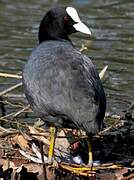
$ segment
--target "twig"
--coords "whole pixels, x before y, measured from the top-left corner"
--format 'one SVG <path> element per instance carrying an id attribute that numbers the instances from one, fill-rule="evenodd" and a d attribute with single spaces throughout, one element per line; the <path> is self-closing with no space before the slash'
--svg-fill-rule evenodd
<path id="1" fill-rule="evenodd" d="M 9 88 L 1 92 L 0 91 L 0 96 L 1 96 L 17 88 L 17 87 L 22 86 L 22 82 L 17 84 L 13 86 L 12 86 Z"/>
<path id="2" fill-rule="evenodd" d="M 2 96 L 9 98 L 25 98 L 25 95 L 23 94 L 5 94 Z"/>
<path id="3" fill-rule="evenodd" d="M 83 51 L 88 49 L 83 43 L 81 46 L 81 49 L 78 51 L 82 52 L 83 52 Z"/>
<path id="4" fill-rule="evenodd" d="M 0 137 L 4 137 L 9 135 L 18 133 L 19 132 L 15 129 L 6 129 L 0 126 Z"/>
<path id="5" fill-rule="evenodd" d="M 7 118 L 8 117 L 12 116 L 14 113 L 9 113 L 11 114 L 8 114 L 2 117 L 0 117 L 0 120 L 3 120 Z"/>
<path id="6" fill-rule="evenodd" d="M 120 122 L 120 120 L 118 120 L 118 121 L 114 123 L 114 124 L 107 128 L 106 128 L 98 133 L 98 135 L 102 135 L 107 132 L 109 131 L 113 128 L 117 126 Z"/>
<path id="7" fill-rule="evenodd" d="M 30 105 L 27 105 L 27 106 L 20 110 L 16 113 L 12 116 L 15 117 L 16 117 L 22 113 L 27 109 L 29 109 Z"/>
<path id="8" fill-rule="evenodd" d="M 19 126 L 21 126 L 25 128 L 27 128 L 29 127 L 27 126 L 31 124 L 23 123 L 22 123 L 14 121 L 7 119 L 2 118 L 2 120 L 11 124 L 19 124 Z M 1 118 L 0 117 L 0 119 L 1 119 Z"/>
<path id="9" fill-rule="evenodd" d="M 128 112 L 129 110 L 132 114 L 132 112 L 134 109 L 134 103 L 133 101 L 127 110 Z"/>
<path id="10" fill-rule="evenodd" d="M 1 101 L 0 99 L 0 104 L 2 102 L 4 104 L 10 105 L 10 106 L 18 108 L 23 108 L 24 106 L 20 104 L 14 104 L 8 101 L 2 101 L 4 100 Z M 1 96 L 0 98 L 1 100 Z"/>
<path id="11" fill-rule="evenodd" d="M 101 71 L 99 74 L 100 79 L 102 79 L 104 76 L 108 67 L 108 65 L 106 65 Z"/>
<path id="12" fill-rule="evenodd" d="M 4 73 L 0 73 L 1 78 L 2 77 L 6 77 L 13 78 L 22 79 L 22 76 L 13 74 Z"/>

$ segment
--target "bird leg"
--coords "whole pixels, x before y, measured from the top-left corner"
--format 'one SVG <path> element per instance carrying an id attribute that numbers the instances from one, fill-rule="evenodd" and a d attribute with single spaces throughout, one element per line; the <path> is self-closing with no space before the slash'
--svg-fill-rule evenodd
<path id="1" fill-rule="evenodd" d="M 48 162 L 46 163 L 52 164 L 53 160 L 54 152 L 55 141 L 57 132 L 57 129 L 54 127 L 50 127 L 50 146 L 48 156 Z"/>
<path id="2" fill-rule="evenodd" d="M 88 164 L 91 168 L 93 165 L 93 160 L 92 149 L 91 138 L 89 138 L 88 141 L 88 147 L 89 151 L 88 153 L 89 157 Z"/>

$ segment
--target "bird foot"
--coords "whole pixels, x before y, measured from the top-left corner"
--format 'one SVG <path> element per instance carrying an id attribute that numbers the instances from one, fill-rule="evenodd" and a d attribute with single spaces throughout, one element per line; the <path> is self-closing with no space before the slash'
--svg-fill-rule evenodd
<path id="1" fill-rule="evenodd" d="M 88 165 L 87 166 L 91 168 L 93 167 L 93 160 L 89 160 Z"/>
<path id="2" fill-rule="evenodd" d="M 53 163 L 53 158 L 49 158 L 49 156 L 46 161 L 44 163 L 48 165 L 52 165 Z"/>

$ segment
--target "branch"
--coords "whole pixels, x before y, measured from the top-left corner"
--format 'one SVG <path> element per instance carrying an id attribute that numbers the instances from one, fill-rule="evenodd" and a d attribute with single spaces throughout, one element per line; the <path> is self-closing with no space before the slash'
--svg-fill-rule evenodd
<path id="1" fill-rule="evenodd" d="M 22 86 L 22 82 L 20 83 L 19 83 L 10 87 L 7 89 L 1 92 L 0 91 L 0 96 L 1 96 L 15 89 L 20 86 Z"/>
<path id="2" fill-rule="evenodd" d="M 9 78 L 7 77 L 12 78 L 22 79 L 22 76 L 13 74 L 4 73 L 0 73 L 0 76 L 2 77 L 6 77 Z"/>

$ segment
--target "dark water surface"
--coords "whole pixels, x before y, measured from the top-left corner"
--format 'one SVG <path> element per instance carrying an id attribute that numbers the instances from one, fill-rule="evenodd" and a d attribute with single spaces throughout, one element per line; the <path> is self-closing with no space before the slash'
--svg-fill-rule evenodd
<path id="1" fill-rule="evenodd" d="M 89 49 L 85 52 L 95 63 L 99 71 L 106 65 L 109 65 L 109 67 L 103 83 L 104 85 L 107 96 L 108 106 L 107 111 L 119 113 L 130 105 L 134 97 L 134 0 L 75 0 L 69 1 L 59 0 L 24 0 L 20 1 L 16 0 L 0 0 L 0 72 L 6 72 L 10 73 L 21 74 L 22 68 L 33 48 L 38 44 L 37 35 L 39 23 L 42 17 L 49 8 L 55 4 L 61 5 L 74 6 L 78 10 L 82 20 L 88 25 L 92 32 L 93 38 L 89 41 L 87 36 L 79 33 L 72 36 L 72 40 L 78 49 L 80 48 L 82 43 L 86 42 L 87 44 L 91 44 Z M 20 81 L 14 79 L 6 79 L 0 77 L 0 91 L 1 91 L 12 85 Z"/>

